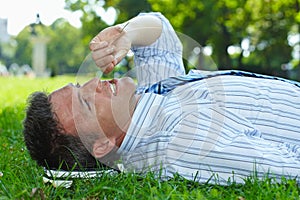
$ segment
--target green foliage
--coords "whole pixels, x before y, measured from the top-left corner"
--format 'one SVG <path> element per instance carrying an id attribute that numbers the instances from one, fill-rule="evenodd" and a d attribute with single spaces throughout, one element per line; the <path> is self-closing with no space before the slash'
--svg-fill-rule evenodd
<path id="1" fill-rule="evenodd" d="M 63 19 L 57 19 L 50 27 L 51 31 L 49 31 L 49 36 L 51 40 L 48 44 L 48 66 L 54 74 L 76 73 L 81 63 L 87 54 L 88 52 L 88 45 L 86 44 L 84 45 L 81 40 L 81 30 L 78 29 L 72 26 L 66 21 Z"/>
<path id="2" fill-rule="evenodd" d="M 246 28 L 249 22 L 249 13 L 243 7 L 245 3 L 245 0 L 237 1 L 215 1 L 217 0 L 209 1 L 190 0 L 188 5 L 185 1 L 179 0 L 161 3 L 153 0 L 149 0 L 152 4 L 154 10 L 163 12 L 170 20 L 176 29 L 190 36 L 204 46 L 209 45 L 213 47 L 213 57 L 220 69 L 232 68 L 232 62 L 227 51 L 227 49 L 230 45 L 239 44 L 244 37 L 246 37 Z"/>
<path id="3" fill-rule="evenodd" d="M 116 23 L 121 23 L 137 15 L 141 12 L 147 12 L 151 11 L 151 5 L 146 1 L 148 0 L 141 0 L 137 1 L 131 0 L 123 1 L 125 0 L 107 0 L 106 3 L 107 6 L 111 6 L 115 8 L 118 12 L 118 17 Z"/>
<path id="4" fill-rule="evenodd" d="M 134 16 L 140 12 L 147 11 L 155 11 L 162 12 L 170 21 L 176 30 L 189 36 L 195 40 L 203 46 L 213 46 L 213 53 L 212 57 L 220 69 L 239 69 L 275 75 L 284 74 L 281 69 L 282 64 L 290 62 L 295 63 L 292 59 L 291 54 L 294 47 L 289 45 L 287 40 L 288 34 L 299 34 L 299 2 L 294 0 L 214 0 L 208 1 L 190 0 L 186 1 L 180 0 L 164 0 L 162 1 L 150 0 L 137 1 L 133 0 L 109 0 L 105 1 L 87 0 L 75 0 L 77 1 L 66 0 L 69 9 L 73 11 L 81 10 L 84 14 L 82 21 L 83 25 L 86 26 L 85 38 L 90 38 L 103 27 L 93 25 L 93 20 L 98 25 L 99 16 L 95 11 L 95 7 L 100 5 L 105 9 L 112 7 L 116 9 L 118 14 L 116 23 L 122 22 Z M 234 55 L 229 55 L 227 49 L 232 45 L 242 50 Z M 247 38 L 250 42 L 248 49 L 242 49 L 242 41 Z M 251 57 L 244 57 L 250 52 Z M 93 7 L 94 9 L 87 9 L 87 7 Z"/>
<path id="5" fill-rule="evenodd" d="M 82 23 L 82 43 L 88 45 L 91 39 L 100 31 L 108 26 L 101 18 L 99 11 L 99 7 L 100 8 L 105 5 L 104 1 L 90 0 L 80 1 L 82 0 L 65 0 L 66 4 L 66 9 L 68 9 L 72 11 L 78 11 L 82 13 L 81 21 Z"/>
<path id="6" fill-rule="evenodd" d="M 117 16 L 114 23 L 119 23 L 125 21 L 141 12 L 155 11 L 162 12 L 170 20 L 176 31 L 181 32 L 191 37 L 203 46 L 209 46 L 213 47 L 213 52 L 212 57 L 220 69 L 227 69 L 231 68 L 278 75 L 282 74 L 281 65 L 285 63 L 292 62 L 294 67 L 299 67 L 299 61 L 292 60 L 291 53 L 297 44 L 290 45 L 287 39 L 290 34 L 299 34 L 300 26 L 299 1 L 295 0 L 213 0 L 209 1 L 199 0 L 165 0 L 161 1 L 151 0 L 143 0 L 139 1 L 133 0 L 65 0 L 66 4 L 66 9 L 73 11 L 81 12 L 82 29 L 76 29 L 61 19 L 57 20 L 51 27 L 39 26 L 35 27 L 37 33 L 51 38 L 48 44 L 48 64 L 55 74 L 59 74 L 67 72 L 76 72 L 82 61 L 89 51 L 88 46 L 91 39 L 101 30 L 108 26 L 103 20 L 100 15 L 100 10 L 107 11 L 112 8 L 116 10 Z M 32 30 L 29 25 L 15 38 L 17 45 L 14 50 L 14 46 L 10 47 L 10 54 L 6 56 L 7 48 L 2 46 L 0 50 L 1 60 L 8 65 L 14 62 L 21 64 L 31 64 L 31 59 L 32 45 L 30 40 Z M 243 49 L 233 55 L 229 55 L 227 50 L 229 46 L 242 47 L 242 41 L 247 38 L 250 42 L 249 49 Z M 250 57 L 245 57 L 244 54 L 249 54 L 250 51 Z M 15 52 L 15 55 L 9 55 Z"/>
<path id="7" fill-rule="evenodd" d="M 32 51 L 33 47 L 32 42 L 32 38 L 37 36 L 41 37 L 45 37 L 48 41 L 47 46 L 47 67 L 51 70 L 53 75 L 67 73 L 76 73 L 81 63 L 89 51 L 88 47 L 88 43 L 83 43 L 82 38 L 82 33 L 81 29 L 76 28 L 72 26 L 68 22 L 63 19 L 57 19 L 51 26 L 39 25 L 35 25 L 34 30 L 35 35 L 33 35 L 31 26 L 27 26 L 26 28 L 21 31 L 15 39 L 17 43 L 16 51 L 14 56 L 11 62 L 14 62 L 20 65 L 27 64 L 31 65 L 32 61 Z"/>
<path id="8" fill-rule="evenodd" d="M 253 1 L 249 1 L 248 4 L 249 8 L 253 9 L 252 16 L 252 22 L 249 26 L 248 34 L 250 35 L 252 45 L 256 47 L 253 53 L 256 57 L 259 57 L 261 61 L 258 64 L 263 67 L 265 72 L 269 72 L 276 71 L 280 68 L 281 64 L 289 62 L 292 58 L 291 57 L 292 47 L 288 45 L 287 37 L 292 28 L 295 24 L 295 18 L 296 10 L 294 7 L 295 2 L 291 1 L 276 1 L 271 0 L 259 2 Z"/>
<path id="9" fill-rule="evenodd" d="M 32 52 L 32 44 L 30 40 L 31 35 L 30 34 L 30 27 L 27 27 L 21 31 L 16 38 L 17 46 L 17 47 L 14 60 L 12 61 L 18 63 L 19 65 L 26 64 L 31 64 Z"/>
<path id="10" fill-rule="evenodd" d="M 169 1 L 159 1 L 149 0 L 154 10 L 162 12 L 170 19 L 174 27 L 195 39 L 203 46 L 210 45 L 214 48 L 213 57 L 220 69 L 235 68 L 241 68 L 245 69 L 244 65 L 249 66 L 254 65 L 256 61 L 248 59 L 247 63 L 243 63 L 243 51 L 239 54 L 238 62 L 233 62 L 233 58 L 227 53 L 227 48 L 232 45 L 241 47 L 242 39 L 249 38 L 251 42 L 251 47 L 250 51 L 254 51 L 255 58 L 262 62 L 257 63 L 263 72 L 280 71 L 281 63 L 286 63 L 290 61 L 292 48 L 287 44 L 287 37 L 293 26 L 297 25 L 295 19 L 298 13 L 295 1 L 271 0 L 237 0 L 207 1 L 189 0 L 188 2 L 179 0 Z M 249 71 L 258 71 L 250 68 Z M 265 46 L 262 50 L 261 46 Z"/>
<path id="11" fill-rule="evenodd" d="M 140 1 L 130 0 L 109 0 L 105 1 L 89 0 L 66 0 L 66 8 L 72 11 L 78 11 L 82 13 L 82 27 L 80 30 L 73 27 L 62 19 L 58 20 L 48 27 L 38 25 L 34 27 L 37 34 L 46 36 L 50 38 L 48 45 L 48 64 L 54 74 L 60 74 L 68 72 L 76 72 L 82 61 L 89 51 L 88 48 L 89 41 L 101 30 L 108 26 L 102 19 L 99 11 L 102 6 L 104 12 L 113 7 L 117 12 L 117 16 L 116 23 L 122 22 L 136 15 L 140 12 L 155 11 L 161 12 L 168 17 L 176 30 L 189 36 L 195 40 L 203 46 L 213 46 L 213 59 L 221 69 L 234 68 L 263 73 L 274 74 L 282 73 L 280 68 L 283 63 L 293 62 L 296 68 L 298 62 L 292 60 L 291 55 L 292 50 L 296 44 L 293 47 L 288 44 L 287 38 L 289 34 L 295 34 L 299 33 L 299 2 L 292 0 L 224 0 L 220 1 L 214 0 L 210 1 L 188 0 L 190 1 L 174 0 L 173 1 L 167 0 L 161 1 L 147 0 Z M 15 54 L 12 58 L 4 57 L 4 51 L 1 59 L 7 64 L 14 62 L 21 64 L 31 64 L 31 54 L 32 50 L 31 37 L 32 27 L 28 26 L 16 37 L 17 46 L 15 50 Z M 234 55 L 229 55 L 227 50 L 229 46 L 233 45 L 242 48 L 242 41 L 246 38 L 250 41 L 250 45 L 249 49 L 244 49 Z M 242 55 L 246 52 L 252 52 L 248 58 Z"/>

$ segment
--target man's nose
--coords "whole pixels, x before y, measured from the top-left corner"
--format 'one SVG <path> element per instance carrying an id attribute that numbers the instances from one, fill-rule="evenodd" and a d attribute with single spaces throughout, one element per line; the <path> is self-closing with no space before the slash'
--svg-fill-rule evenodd
<path id="1" fill-rule="evenodd" d="M 83 84 L 82 87 L 85 87 L 92 84 L 95 85 L 96 85 L 97 80 L 95 79 L 97 78 L 94 78 L 90 80 Z"/>
<path id="2" fill-rule="evenodd" d="M 99 78 L 94 78 L 84 84 L 82 87 L 82 89 L 95 90 L 97 88 L 100 81 Z"/>

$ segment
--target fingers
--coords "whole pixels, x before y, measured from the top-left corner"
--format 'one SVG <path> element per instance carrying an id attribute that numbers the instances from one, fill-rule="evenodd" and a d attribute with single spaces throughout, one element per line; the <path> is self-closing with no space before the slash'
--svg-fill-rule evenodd
<path id="1" fill-rule="evenodd" d="M 124 32 L 120 32 L 120 33 L 115 35 L 110 38 L 108 42 L 110 43 L 108 44 L 113 44 L 115 42 L 122 36 L 126 33 L 123 31 Z"/>
<path id="2" fill-rule="evenodd" d="M 109 72 L 113 69 L 114 65 L 113 64 L 115 59 L 113 55 L 115 48 L 115 46 L 111 45 L 108 46 L 108 42 L 106 41 L 97 42 L 97 37 L 96 37 L 91 41 L 90 46 L 91 51 L 92 49 L 92 57 L 95 63 L 104 73 L 108 73 Z"/>
<path id="3" fill-rule="evenodd" d="M 114 69 L 115 65 L 112 63 L 107 64 L 106 66 L 100 67 L 100 70 L 104 73 L 106 74 L 110 72 Z M 103 64 L 101 61 L 101 66 Z"/>
<path id="4" fill-rule="evenodd" d="M 92 56 L 94 60 L 98 60 L 113 54 L 113 53 L 115 50 L 115 46 L 110 46 L 103 48 L 94 50 L 93 52 L 92 50 L 92 55 L 94 56 Z"/>
<path id="5" fill-rule="evenodd" d="M 99 40 L 97 36 L 90 42 L 89 47 L 91 51 L 94 51 L 108 46 L 108 42 L 106 41 L 97 41 Z"/>
<path id="6" fill-rule="evenodd" d="M 103 72 L 106 74 L 112 71 L 113 70 L 115 65 L 112 63 L 108 65 Z"/>
<path id="7" fill-rule="evenodd" d="M 103 68 L 110 64 L 111 62 L 112 64 L 114 60 L 114 56 L 113 55 L 109 55 L 102 57 L 98 57 L 97 53 L 96 52 L 92 52 L 92 56 L 94 61 L 99 68 Z"/>
<path id="8" fill-rule="evenodd" d="M 92 57 L 96 65 L 105 73 L 109 73 L 114 68 L 116 61 L 116 60 L 113 54 L 114 52 L 114 47 L 108 47 L 103 49 L 97 50 L 92 52 Z"/>
<path id="9" fill-rule="evenodd" d="M 121 27 L 117 26 L 113 27 L 111 27 L 104 30 L 100 32 L 97 36 L 92 39 L 89 45 L 89 47 L 92 52 L 92 57 L 97 66 L 105 73 L 107 73 L 111 72 L 116 64 L 121 60 L 123 55 L 118 55 L 118 59 L 115 55 L 116 48 L 113 44 L 122 36 L 125 34 L 125 33 Z"/>
<path id="10" fill-rule="evenodd" d="M 113 42 L 124 34 L 123 32 L 124 32 L 120 26 L 113 26 L 115 27 L 110 27 L 105 29 L 96 35 L 91 41 L 89 46 L 90 48 L 90 50 L 95 50 L 104 46 L 109 45 L 105 43 L 109 43 L 110 44 Z M 104 43 L 102 43 L 103 41 Z"/>

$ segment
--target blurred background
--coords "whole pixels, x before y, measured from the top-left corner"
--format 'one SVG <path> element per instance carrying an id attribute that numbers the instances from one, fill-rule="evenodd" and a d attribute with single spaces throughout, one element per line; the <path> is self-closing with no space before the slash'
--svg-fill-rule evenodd
<path id="1" fill-rule="evenodd" d="M 88 45 L 90 40 L 101 30 L 108 26 L 125 21 L 141 12 L 157 11 L 163 13 L 170 21 L 176 31 L 191 38 L 204 48 L 194 48 L 192 54 L 195 56 L 184 56 L 187 70 L 194 68 L 209 70 L 216 69 L 202 63 L 203 56 L 212 58 L 218 69 L 236 69 L 300 80 L 300 21 L 299 0 L 160 0 L 51 0 L 28 0 L 24 1 L 16 0 L 0 0 L 0 76 L 54 76 L 66 74 L 76 74 L 84 59 L 89 53 Z M 115 70 L 119 73 L 123 73 L 132 67 L 132 56 L 129 55 Z M 115 76 L 112 72 L 106 77 Z"/>

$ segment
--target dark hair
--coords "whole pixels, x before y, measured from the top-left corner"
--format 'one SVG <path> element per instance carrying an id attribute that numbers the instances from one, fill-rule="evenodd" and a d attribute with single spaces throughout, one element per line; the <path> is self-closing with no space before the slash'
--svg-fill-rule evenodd
<path id="1" fill-rule="evenodd" d="M 98 168 L 102 164 L 96 160 L 85 147 L 78 136 L 74 136 L 66 133 L 61 126 L 52 110 L 52 105 L 49 100 L 49 96 L 44 92 L 35 92 L 29 96 L 27 102 L 28 104 L 26 112 L 26 116 L 23 122 L 24 129 L 23 132 L 26 146 L 32 158 L 37 161 L 38 164 L 47 168 L 54 169 L 62 169 L 66 170 L 77 169 L 93 169 Z"/>

